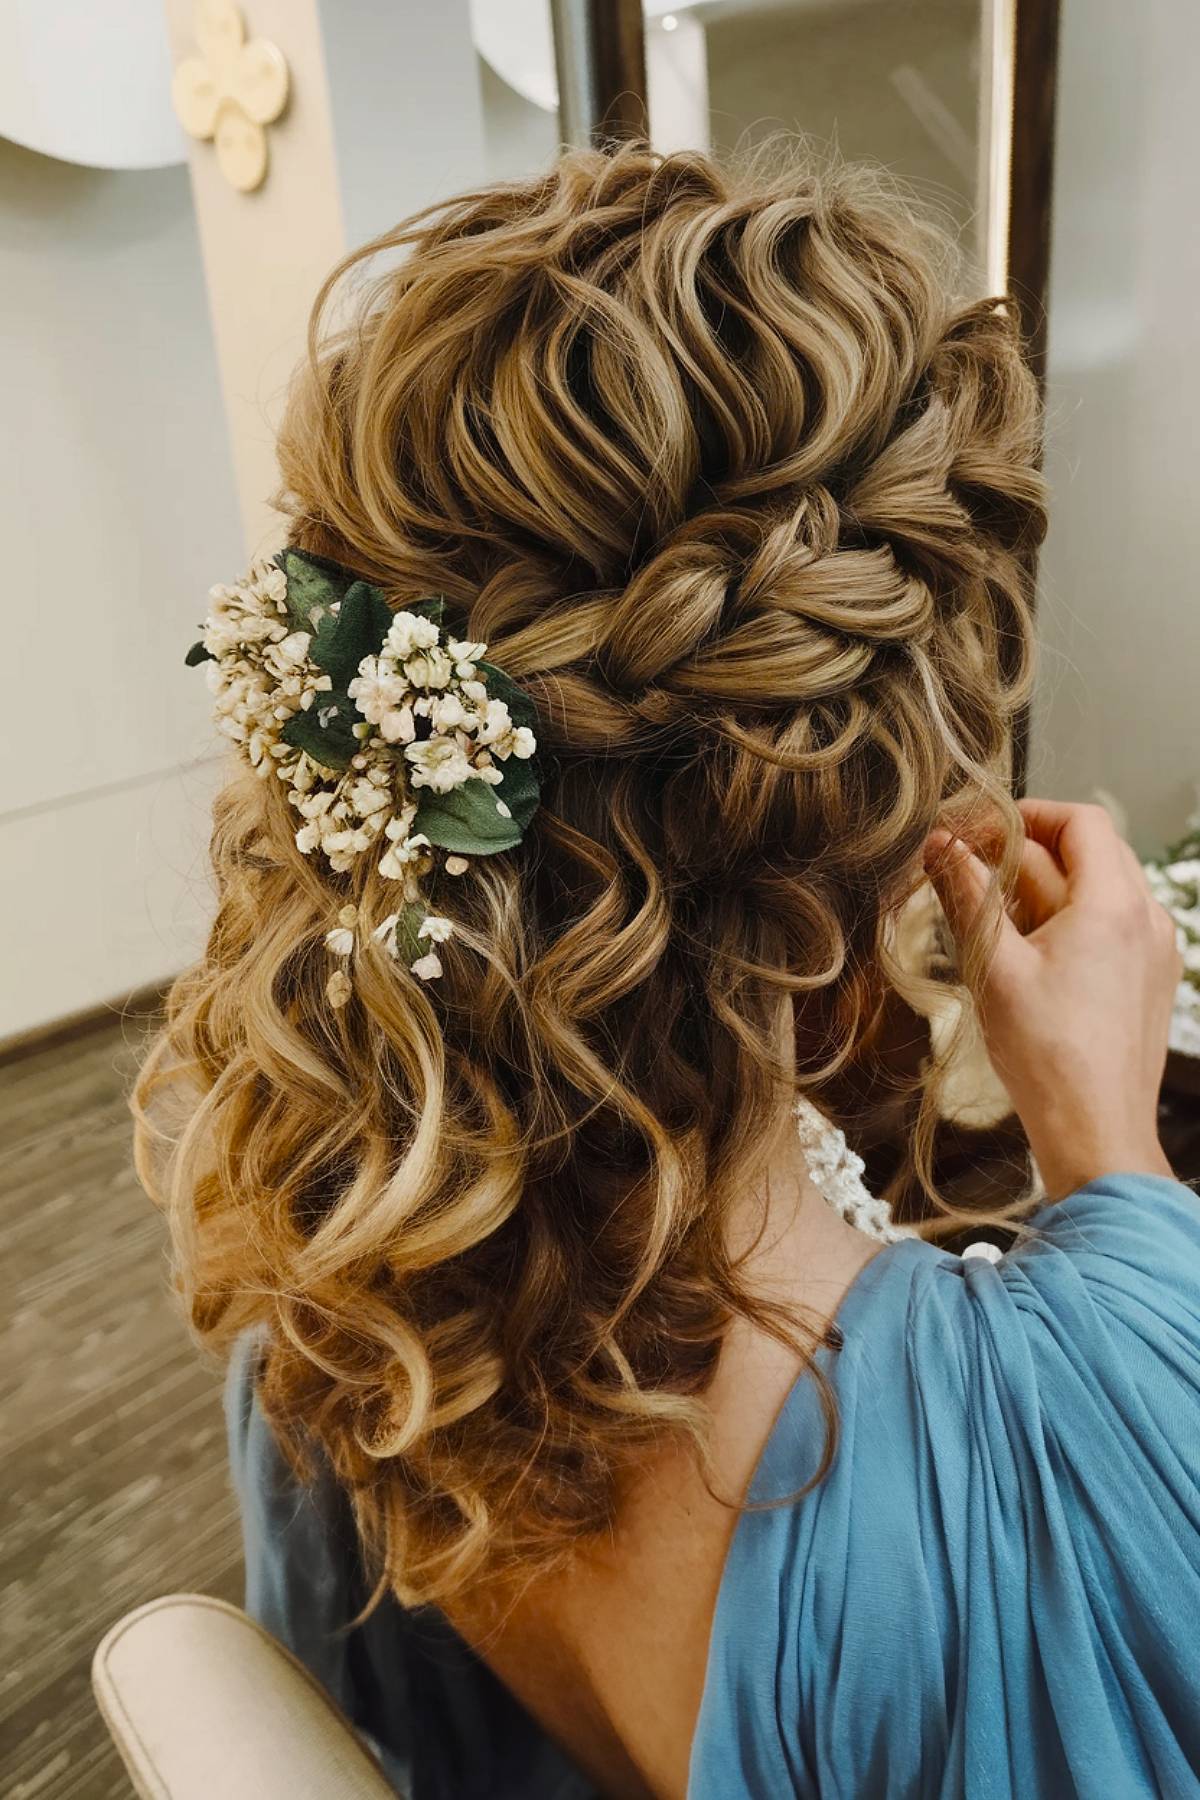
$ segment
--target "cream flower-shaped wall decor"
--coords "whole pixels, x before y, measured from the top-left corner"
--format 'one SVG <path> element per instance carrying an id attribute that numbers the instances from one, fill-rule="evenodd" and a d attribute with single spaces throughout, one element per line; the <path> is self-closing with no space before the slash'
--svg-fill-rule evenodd
<path id="1" fill-rule="evenodd" d="M 181 61 L 174 73 L 171 96 L 179 121 L 190 135 L 201 140 L 214 139 L 219 166 L 230 184 L 244 193 L 259 188 L 267 173 L 268 153 L 265 127 L 280 118 L 288 102 L 289 74 L 284 56 L 276 45 L 260 37 L 247 41 L 243 16 L 233 0 L 198 0 L 195 16 L 195 33 L 199 54 Z"/>

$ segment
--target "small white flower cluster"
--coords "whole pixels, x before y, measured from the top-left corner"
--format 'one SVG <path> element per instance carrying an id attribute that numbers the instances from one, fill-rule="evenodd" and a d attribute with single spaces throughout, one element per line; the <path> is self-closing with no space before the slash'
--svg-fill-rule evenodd
<path id="1" fill-rule="evenodd" d="M 418 939 L 426 940 L 430 947 L 410 965 L 413 973 L 426 980 L 437 979 L 442 973 L 442 965 L 433 947 L 448 940 L 453 930 L 452 921 L 439 915 L 426 915 L 417 930 Z M 348 960 L 356 948 L 356 929 L 360 922 L 356 905 L 348 904 L 339 910 L 338 925 L 326 933 L 325 944 L 333 955 Z M 401 923 L 401 913 L 393 912 L 383 919 L 370 934 L 395 960 L 399 960 L 398 929 Z M 327 999 L 336 1007 L 344 1005 L 351 996 L 352 988 L 345 970 L 336 970 L 326 986 Z M 464 858 L 449 858 L 448 863 L 458 863 L 462 867 L 451 872 L 460 874 L 467 865 Z"/>
<path id="2" fill-rule="evenodd" d="M 383 841 L 380 874 L 399 883 L 406 906 L 420 902 L 420 882 L 433 866 L 433 848 L 425 834 L 413 831 L 422 787 L 444 795 L 475 779 L 493 787 L 504 779 L 500 762 L 531 757 L 537 748 L 533 731 L 514 724 L 505 701 L 491 697 L 478 669 L 486 644 L 447 637 L 433 619 L 410 611 L 397 611 L 378 653 L 364 657 L 346 690 L 359 717 L 351 729 L 359 747 L 345 771 L 330 770 L 281 736 L 296 712 L 321 707 L 333 684 L 311 657 L 312 633 L 296 629 L 287 605 L 287 577 L 276 564 L 257 564 L 239 585 L 214 587 L 203 637 L 219 728 L 239 745 L 260 775 L 276 772 L 301 818 L 295 842 L 304 855 L 320 850 L 334 871 L 343 872 Z M 429 948 L 409 966 L 423 980 L 443 973 L 435 947 L 451 936 L 451 921 L 439 916 L 427 916 L 416 932 Z M 354 949 L 357 914 L 345 907 L 325 941 L 333 954 L 348 958 Z M 394 957 L 399 955 L 394 913 L 373 934 Z M 350 993 L 349 977 L 339 970 L 328 984 L 331 1003 L 344 1004 Z M 468 866 L 465 857 L 450 855 L 443 864 L 449 874 L 462 874 Z M 504 818 L 512 816 L 502 800 L 495 807 Z"/>
<path id="3" fill-rule="evenodd" d="M 1145 870 L 1152 893 L 1174 918 L 1184 969 L 1176 994 L 1169 1038 L 1170 1047 L 1186 1055 L 1200 1056 L 1200 828 L 1198 824 L 1193 837 L 1178 847 L 1172 861 L 1164 864 L 1147 863 Z"/>
<path id="4" fill-rule="evenodd" d="M 272 563 L 258 563 L 239 584 L 214 586 L 209 592 L 210 608 L 201 640 L 212 661 L 206 667 L 218 728 L 243 749 L 253 767 L 265 775 L 270 771 L 272 760 L 295 757 L 297 753 L 279 742 L 280 731 L 296 711 L 311 705 L 320 693 L 330 690 L 331 680 L 309 661 L 310 633 L 292 629 L 287 606 L 287 579 L 283 571 Z"/>

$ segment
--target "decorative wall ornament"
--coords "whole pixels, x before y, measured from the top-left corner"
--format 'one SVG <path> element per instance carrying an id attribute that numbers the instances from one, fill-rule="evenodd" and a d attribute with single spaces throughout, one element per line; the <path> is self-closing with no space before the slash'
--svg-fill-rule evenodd
<path id="1" fill-rule="evenodd" d="M 244 19 L 234 0 L 198 0 L 195 15 L 195 33 L 199 54 L 178 64 L 172 82 L 172 98 L 177 116 L 187 133 L 200 140 L 214 139 L 219 167 L 232 186 L 245 193 L 260 187 L 268 169 L 267 126 L 281 117 L 289 97 L 289 75 L 286 60 L 277 45 L 258 37 L 247 42 Z"/>

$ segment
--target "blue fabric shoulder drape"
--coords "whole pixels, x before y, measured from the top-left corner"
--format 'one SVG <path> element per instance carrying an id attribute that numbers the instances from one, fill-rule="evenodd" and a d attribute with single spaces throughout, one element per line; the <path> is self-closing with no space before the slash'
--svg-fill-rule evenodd
<path id="1" fill-rule="evenodd" d="M 693 1752 L 689 1800 L 794 1795 L 832 1800 L 951 1800 L 951 1796 L 1105 1800 L 1200 1796 L 1200 1202 L 1169 1179 L 1119 1175 L 1092 1184 L 1036 1217 L 1030 1239 L 997 1263 L 953 1257 L 912 1241 L 881 1253 L 850 1291 L 839 1315 L 845 1348 L 822 1358 L 837 1395 L 842 1437 L 832 1474 L 800 1503 L 746 1513 L 734 1536 L 714 1621 L 706 1692 Z M 754 1500 L 768 1502 L 801 1486 L 813 1470 L 823 1431 L 812 1382 L 800 1381 L 783 1409 L 756 1474 Z"/>

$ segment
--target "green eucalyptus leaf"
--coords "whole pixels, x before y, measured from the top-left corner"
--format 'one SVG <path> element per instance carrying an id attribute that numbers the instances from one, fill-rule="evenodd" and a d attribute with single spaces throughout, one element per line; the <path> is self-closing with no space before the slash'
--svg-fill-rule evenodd
<path id="1" fill-rule="evenodd" d="M 418 937 L 418 930 L 427 915 L 427 909 L 421 905 L 410 904 L 401 909 L 395 930 L 396 955 L 398 960 L 409 966 L 434 946 Z"/>
<path id="2" fill-rule="evenodd" d="M 204 662 L 216 660 L 206 647 L 202 640 L 193 644 L 189 649 L 185 657 L 185 665 L 189 667 L 198 666 Z"/>
<path id="3" fill-rule="evenodd" d="M 310 707 L 296 712 L 285 724 L 280 734 L 282 741 L 305 751 L 319 766 L 341 772 L 349 767 L 353 757 L 362 747 L 352 728 L 362 719 L 346 693 L 335 690 L 316 694 Z"/>
<path id="4" fill-rule="evenodd" d="M 357 673 L 361 660 L 380 651 L 394 616 L 381 591 L 365 582 L 357 581 L 347 590 L 337 613 L 326 613 L 320 620 L 310 650 L 311 658 L 332 680 L 336 689 L 345 689 Z"/>
<path id="5" fill-rule="evenodd" d="M 341 601 L 357 578 L 351 572 L 330 561 L 292 547 L 287 547 L 276 556 L 275 561 L 287 578 L 287 605 L 294 629 L 313 630 L 313 612 L 319 616 Z"/>
<path id="6" fill-rule="evenodd" d="M 423 833 L 432 844 L 456 854 L 479 856 L 510 850 L 518 845 L 539 803 L 539 784 L 531 761 L 512 758 L 502 764 L 503 780 L 495 787 L 473 777 L 461 787 L 444 794 L 422 788 L 413 833 Z M 507 818 L 497 810 L 497 800 L 503 801 L 512 815 Z"/>

